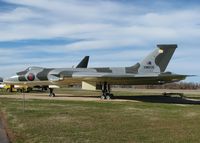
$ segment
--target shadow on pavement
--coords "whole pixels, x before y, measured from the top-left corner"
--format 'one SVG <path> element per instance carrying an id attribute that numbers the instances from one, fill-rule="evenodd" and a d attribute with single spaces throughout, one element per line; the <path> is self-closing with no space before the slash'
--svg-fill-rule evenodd
<path id="1" fill-rule="evenodd" d="M 140 95 L 128 96 L 122 95 L 124 96 L 114 96 L 113 99 L 116 100 L 130 100 L 130 101 L 132 100 L 144 102 L 157 103 L 161 103 L 178 104 L 187 104 L 200 105 L 200 99 L 191 98 L 175 96 L 174 97 L 172 96 L 155 95 Z M 98 98 L 96 99 L 100 98 L 100 96 L 80 95 L 64 95 L 60 96 L 58 95 L 55 97 L 72 97 L 77 98 L 75 97 L 88 98 Z"/>
<path id="2" fill-rule="evenodd" d="M 175 96 L 177 97 L 170 96 L 156 95 L 140 95 L 136 96 L 115 96 L 114 99 L 127 100 L 133 100 L 145 102 L 156 103 L 164 103 L 179 104 L 189 104 L 200 105 L 200 100 L 193 99 L 182 97 L 184 98 L 179 97 Z"/>

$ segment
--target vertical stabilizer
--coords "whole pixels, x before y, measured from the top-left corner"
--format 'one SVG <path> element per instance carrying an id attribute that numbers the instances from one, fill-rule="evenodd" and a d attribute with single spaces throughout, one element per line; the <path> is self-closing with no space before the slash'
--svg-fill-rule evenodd
<path id="1" fill-rule="evenodd" d="M 4 82 L 3 81 L 3 78 L 1 76 L 0 78 L 0 83 Z"/>
<path id="2" fill-rule="evenodd" d="M 87 68 L 89 60 L 89 56 L 85 56 L 82 60 L 77 66 L 76 68 Z"/>
<path id="3" fill-rule="evenodd" d="M 163 72 L 165 71 L 174 52 L 177 47 L 177 45 L 175 44 L 171 45 L 173 44 L 168 45 L 164 44 L 166 45 L 157 45 L 157 48 L 151 53 L 143 60 L 139 63 L 140 65 L 139 70 L 138 68 L 138 73 L 144 74 L 153 73 L 158 73 Z"/>

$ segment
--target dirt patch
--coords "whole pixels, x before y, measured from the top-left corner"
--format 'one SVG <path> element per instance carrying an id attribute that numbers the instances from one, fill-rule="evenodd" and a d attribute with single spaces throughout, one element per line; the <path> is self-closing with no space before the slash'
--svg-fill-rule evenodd
<path id="1" fill-rule="evenodd" d="M 37 99 L 52 100 L 61 100 L 78 101 L 98 101 L 96 102 L 101 101 L 102 103 L 102 101 L 106 102 L 113 101 L 131 101 L 129 100 L 124 99 L 120 99 L 104 100 L 100 99 L 100 97 L 98 96 L 90 96 L 84 95 L 80 96 L 65 94 L 56 94 L 56 97 L 49 97 L 48 95 L 44 94 L 38 94 L 26 93 L 25 96 L 25 100 Z M 2 97 L 3 98 L 12 98 L 19 99 L 23 100 L 23 96 L 21 95 L 1 95 L 0 98 Z M 134 102 L 136 102 L 135 100 Z"/>
<path id="2" fill-rule="evenodd" d="M 7 120 L 6 115 L 5 113 L 1 111 L 0 113 L 0 117 L 4 128 L 7 136 L 8 137 L 8 141 L 12 143 L 13 141 L 14 143 L 15 138 L 13 132 L 9 129 Z"/>

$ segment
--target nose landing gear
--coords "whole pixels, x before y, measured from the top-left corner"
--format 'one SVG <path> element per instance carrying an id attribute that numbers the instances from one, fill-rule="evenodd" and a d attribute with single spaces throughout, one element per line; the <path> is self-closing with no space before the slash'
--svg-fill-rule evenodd
<path id="1" fill-rule="evenodd" d="M 50 97 L 55 97 L 55 93 L 53 92 L 53 88 L 49 88 L 50 93 L 49 96 Z"/>

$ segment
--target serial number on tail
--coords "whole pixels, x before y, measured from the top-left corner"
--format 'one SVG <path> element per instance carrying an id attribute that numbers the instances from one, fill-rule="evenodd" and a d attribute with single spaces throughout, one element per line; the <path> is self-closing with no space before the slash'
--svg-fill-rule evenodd
<path id="1" fill-rule="evenodd" d="M 156 67 L 152 66 L 144 66 L 144 69 L 154 69 Z"/>

